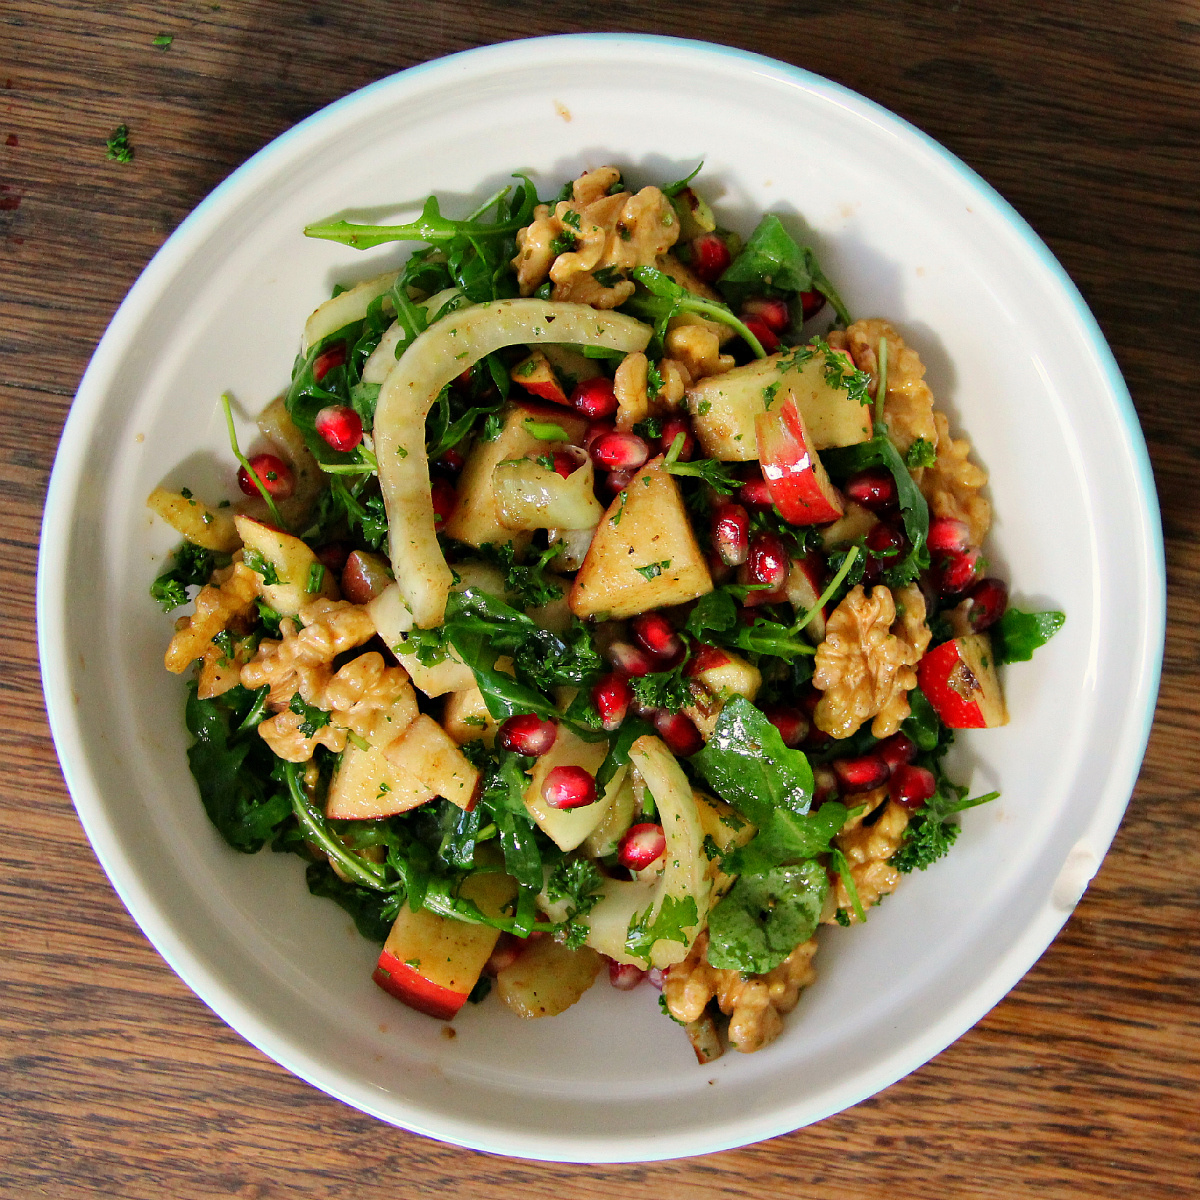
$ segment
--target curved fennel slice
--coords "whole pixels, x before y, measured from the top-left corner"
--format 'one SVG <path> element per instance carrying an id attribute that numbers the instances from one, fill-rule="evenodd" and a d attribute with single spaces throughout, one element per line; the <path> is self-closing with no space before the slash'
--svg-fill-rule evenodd
<path id="1" fill-rule="evenodd" d="M 652 328 L 630 317 L 577 304 L 559 303 L 531 298 L 506 300 L 473 306 L 447 315 L 417 337 L 384 381 L 379 394 L 374 421 L 375 451 L 379 466 L 380 484 L 389 524 L 389 547 L 392 569 L 417 626 L 428 629 L 442 623 L 452 577 L 437 540 L 425 443 L 425 424 L 428 411 L 441 390 L 485 355 L 510 345 L 546 342 L 590 345 L 627 353 L 643 350 L 652 335 Z"/>

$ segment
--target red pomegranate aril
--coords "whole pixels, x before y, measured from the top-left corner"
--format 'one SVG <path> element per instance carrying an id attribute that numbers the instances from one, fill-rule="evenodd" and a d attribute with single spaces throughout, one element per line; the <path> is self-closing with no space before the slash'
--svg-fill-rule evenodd
<path id="1" fill-rule="evenodd" d="M 890 559 L 896 559 L 902 556 L 907 548 L 907 540 L 901 531 L 882 522 L 873 526 L 866 536 L 865 541 L 866 548 L 875 556 Z"/>
<path id="2" fill-rule="evenodd" d="M 331 405 L 321 409 L 315 419 L 316 432 L 334 450 L 345 452 L 352 450 L 362 442 L 363 430 L 361 418 L 355 410 L 345 405 Z"/>
<path id="3" fill-rule="evenodd" d="M 829 766 L 820 765 L 813 768 L 814 780 L 814 789 L 813 804 L 817 806 L 836 797 L 839 793 L 837 776 Z"/>
<path id="4" fill-rule="evenodd" d="M 674 713 L 660 712 L 654 719 L 656 731 L 676 757 L 687 757 L 698 752 L 704 745 L 703 738 L 693 721 L 683 713 Z"/>
<path id="5" fill-rule="evenodd" d="M 456 475 L 461 472 L 465 464 L 465 456 L 457 449 L 453 448 L 444 452 L 436 461 L 434 465 L 449 474 Z"/>
<path id="6" fill-rule="evenodd" d="M 553 467 L 555 472 L 564 479 L 568 478 L 581 465 L 569 454 L 563 451 L 555 451 L 553 455 Z"/>
<path id="7" fill-rule="evenodd" d="M 785 745 L 792 749 L 798 746 L 809 736 L 810 722 L 799 709 L 787 707 L 775 707 L 765 710 L 765 716 L 779 731 Z"/>
<path id="8" fill-rule="evenodd" d="M 766 481 L 760 475 L 746 480 L 740 487 L 738 491 L 738 498 L 743 505 L 751 508 L 770 509 L 773 503 Z"/>
<path id="9" fill-rule="evenodd" d="M 826 304 L 826 298 L 821 292 L 813 290 L 800 293 L 799 298 L 802 308 L 803 319 L 806 321 L 817 314 Z"/>
<path id="10" fill-rule="evenodd" d="M 869 754 L 853 758 L 837 760 L 830 764 L 840 783 L 843 791 L 850 793 L 867 791 L 880 786 L 887 782 L 890 772 L 887 764 L 879 755 Z"/>
<path id="11" fill-rule="evenodd" d="M 457 494 L 453 485 L 446 478 L 438 477 L 431 482 L 431 496 L 435 517 L 435 528 L 440 528 L 453 512 L 457 503 Z"/>
<path id="12" fill-rule="evenodd" d="M 970 605 L 967 616 L 972 629 L 976 632 L 982 632 L 996 623 L 1006 610 L 1008 601 L 1008 587 L 1002 580 L 992 577 L 987 577 L 976 583 L 969 592 Z"/>
<path id="13" fill-rule="evenodd" d="M 350 552 L 350 548 L 345 542 L 335 541 L 326 544 L 315 551 L 316 557 L 329 571 L 340 574 L 347 562 Z"/>
<path id="14" fill-rule="evenodd" d="M 656 665 L 650 656 L 640 647 L 624 641 L 614 641 L 606 650 L 606 656 L 613 667 L 627 676 L 639 677 L 647 675 L 655 671 Z"/>
<path id="15" fill-rule="evenodd" d="M 579 766 L 561 765 L 552 768 L 545 778 L 542 788 L 543 799 L 550 807 L 560 810 L 567 810 L 587 806 L 595 802 L 597 798 L 595 779 L 591 774 Z"/>
<path id="16" fill-rule="evenodd" d="M 642 823 L 631 826 L 619 843 L 617 856 L 619 864 L 631 870 L 642 870 L 649 866 L 665 852 L 666 840 L 662 826 L 656 823 Z"/>
<path id="17" fill-rule="evenodd" d="M 294 478 L 291 468 L 279 457 L 266 453 L 253 455 L 249 460 L 250 466 L 270 495 L 276 499 L 286 499 L 292 495 L 294 490 Z M 246 495 L 257 496 L 262 495 L 245 467 L 240 467 L 238 474 L 239 489 Z"/>
<path id="18" fill-rule="evenodd" d="M 874 751 L 886 764 L 893 773 L 900 767 L 912 763 L 917 753 L 917 745 L 903 733 L 897 733 L 880 742 L 876 747 Z"/>
<path id="19" fill-rule="evenodd" d="M 781 538 L 770 532 L 760 532 L 750 539 L 746 566 L 753 582 L 766 585 L 770 591 L 780 588 L 785 584 L 790 566 L 787 549 Z"/>
<path id="20" fill-rule="evenodd" d="M 529 757 L 540 757 L 551 749 L 556 739 L 558 726 L 554 721 L 543 719 L 533 714 L 524 714 L 507 718 L 498 729 L 497 738 L 502 749 Z"/>
<path id="21" fill-rule="evenodd" d="M 897 768 L 893 774 L 889 783 L 889 792 L 891 799 L 901 806 L 910 809 L 919 808 L 936 793 L 936 780 L 932 772 L 925 768 L 911 765 L 904 765 Z"/>
<path id="22" fill-rule="evenodd" d="M 663 422 L 661 436 L 661 448 L 664 453 L 669 452 L 681 433 L 684 437 L 680 452 L 676 457 L 676 461 L 690 461 L 694 455 L 697 447 L 697 441 L 689 422 L 685 418 L 673 417 Z"/>
<path id="23" fill-rule="evenodd" d="M 627 678 L 620 674 L 614 673 L 602 679 L 593 686 L 591 695 L 600 717 L 604 730 L 611 732 L 619 728 L 627 716 L 633 693 Z"/>
<path id="24" fill-rule="evenodd" d="M 714 584 L 719 585 L 727 582 L 733 573 L 734 568 L 728 564 L 714 551 L 710 551 L 706 556 L 706 562 Z"/>
<path id="25" fill-rule="evenodd" d="M 684 674 L 691 679 L 709 670 L 718 669 L 725 666 L 731 662 L 729 655 L 722 649 L 708 644 L 700 643 L 694 646 L 692 655 L 684 669 Z"/>
<path id="26" fill-rule="evenodd" d="M 610 958 L 608 962 L 608 973 L 610 985 L 617 990 L 628 991 L 633 989 L 640 985 L 646 977 L 647 972 L 633 964 L 620 963 Z"/>
<path id="27" fill-rule="evenodd" d="M 596 466 L 607 471 L 634 470 L 642 467 L 649 457 L 649 446 L 643 438 L 635 434 L 612 432 L 599 437 L 589 446 L 589 452 Z"/>
<path id="28" fill-rule="evenodd" d="M 632 469 L 609 472 L 601 476 L 601 485 L 610 498 L 614 497 L 629 486 L 637 475 L 639 469 Z"/>
<path id="29" fill-rule="evenodd" d="M 589 451 L 593 443 L 602 436 L 615 432 L 614 424 L 607 422 L 596 422 L 588 426 L 581 443 L 584 449 Z"/>
<path id="30" fill-rule="evenodd" d="M 769 328 L 761 318 L 751 317 L 743 322 L 749 332 L 753 334 L 767 354 L 773 353 L 779 347 L 779 339 L 776 333 Z"/>
<path id="31" fill-rule="evenodd" d="M 893 508 L 897 500 L 897 493 L 895 481 L 891 473 L 884 468 L 872 468 L 858 471 L 847 480 L 842 489 L 846 496 L 871 511 L 877 513 Z"/>
<path id="32" fill-rule="evenodd" d="M 776 333 L 782 333 L 790 323 L 791 317 L 786 301 L 780 298 L 753 297 L 742 305 L 741 313 L 743 321 L 753 318 L 760 320 L 771 330 Z"/>
<path id="33" fill-rule="evenodd" d="M 313 365 L 313 377 L 316 382 L 321 382 L 328 373 L 333 369 L 344 364 L 346 357 L 346 348 L 345 343 L 339 343 L 324 352 L 315 359 Z"/>
<path id="34" fill-rule="evenodd" d="M 706 233 L 693 239 L 691 243 L 692 260 L 691 267 L 694 273 L 707 283 L 715 282 L 732 263 L 732 255 L 725 241 L 717 233 Z"/>
<path id="35" fill-rule="evenodd" d="M 939 593 L 943 598 L 959 595 L 968 591 L 976 580 L 980 555 L 978 550 L 971 549 L 961 553 L 943 556 L 937 563 L 937 573 Z"/>
<path id="36" fill-rule="evenodd" d="M 573 392 L 570 399 L 571 404 L 578 412 L 592 420 L 601 420 L 613 416 L 619 408 L 613 381 L 601 376 L 579 382 Z"/>
<path id="37" fill-rule="evenodd" d="M 711 521 L 711 539 L 719 557 L 727 566 L 739 566 L 747 561 L 749 549 L 749 514 L 744 506 L 737 504 L 725 503 L 717 506 L 713 511 Z"/>
<path id="38" fill-rule="evenodd" d="M 632 632 L 643 648 L 656 658 L 665 660 L 677 657 L 683 651 L 683 642 L 679 635 L 664 617 L 657 613 L 644 613 L 634 617 L 631 623 Z"/>
<path id="39" fill-rule="evenodd" d="M 944 517 L 932 520 L 929 525 L 927 543 L 931 553 L 960 553 L 966 550 L 968 545 L 969 530 L 965 523 L 957 519 Z"/>
<path id="40" fill-rule="evenodd" d="M 816 708 L 822 698 L 822 692 L 810 685 L 804 688 L 797 698 L 798 704 L 802 711 L 810 718 L 814 716 Z"/>

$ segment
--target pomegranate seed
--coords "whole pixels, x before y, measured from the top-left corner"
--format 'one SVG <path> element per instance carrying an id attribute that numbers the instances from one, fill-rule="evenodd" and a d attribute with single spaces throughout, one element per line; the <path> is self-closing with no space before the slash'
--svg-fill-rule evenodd
<path id="1" fill-rule="evenodd" d="M 967 615 L 972 629 L 977 632 L 990 628 L 1003 614 L 1007 607 L 1008 599 L 1008 587 L 1003 581 L 993 577 L 987 577 L 976 583 L 969 593 L 970 606 Z"/>
<path id="2" fill-rule="evenodd" d="M 613 424 L 606 422 L 597 422 L 590 425 L 585 433 L 582 443 L 584 449 L 590 451 L 592 443 L 600 437 L 614 432 L 615 428 Z"/>
<path id="3" fill-rule="evenodd" d="M 693 239 L 691 243 L 692 260 L 691 265 L 693 272 L 706 282 L 713 283 L 728 269 L 732 261 L 732 255 L 725 241 L 715 233 L 706 233 Z"/>
<path id="4" fill-rule="evenodd" d="M 457 503 L 457 495 L 453 485 L 446 478 L 438 477 L 431 482 L 431 498 L 435 515 L 435 528 L 440 528 L 453 512 Z"/>
<path id="5" fill-rule="evenodd" d="M 844 493 L 852 500 L 871 511 L 877 513 L 889 510 L 895 506 L 897 499 L 897 492 L 894 478 L 890 472 L 883 468 L 871 468 L 857 472 L 849 478 L 843 487 Z"/>
<path id="6" fill-rule="evenodd" d="M 331 405 L 320 410 L 315 419 L 316 432 L 330 446 L 335 450 L 345 452 L 352 450 L 362 442 L 363 430 L 361 418 L 355 410 L 345 405 Z"/>
<path id="7" fill-rule="evenodd" d="M 768 355 L 772 353 L 779 347 L 779 337 L 760 318 L 752 317 L 744 321 L 745 326 L 757 339 Z"/>
<path id="8" fill-rule="evenodd" d="M 961 594 L 969 590 L 975 579 L 978 571 L 979 551 L 973 549 L 956 554 L 948 555 L 939 560 L 937 574 L 940 595 L 944 598 Z"/>
<path id="9" fill-rule="evenodd" d="M 799 297 L 802 308 L 803 320 L 807 321 L 824 307 L 826 303 L 826 298 L 821 292 L 813 290 L 800 293 Z"/>
<path id="10" fill-rule="evenodd" d="M 813 804 L 817 806 L 839 795 L 837 776 L 829 766 L 821 765 L 813 768 L 814 778 L 814 791 Z"/>
<path id="11" fill-rule="evenodd" d="M 618 990 L 627 991 L 634 989 L 646 978 L 647 972 L 632 964 L 626 964 L 610 959 L 608 963 L 608 975 L 611 986 Z"/>
<path id="12" fill-rule="evenodd" d="M 731 662 L 729 655 L 723 650 L 712 645 L 700 643 L 695 646 L 693 653 L 685 668 L 684 673 L 690 678 L 698 676 L 706 671 L 723 667 Z"/>
<path id="13" fill-rule="evenodd" d="M 888 559 L 896 559 L 902 556 L 907 548 L 907 539 L 898 529 L 883 523 L 878 523 L 871 528 L 865 539 L 866 548 L 875 556 Z"/>
<path id="14" fill-rule="evenodd" d="M 340 574 L 345 566 L 350 553 L 350 548 L 345 542 L 335 541 L 327 544 L 315 551 L 317 558 L 329 571 Z"/>
<path id="15" fill-rule="evenodd" d="M 249 460 L 250 466 L 261 481 L 267 492 L 275 499 L 286 499 L 292 495 L 294 490 L 294 478 L 291 468 L 281 459 L 274 455 L 263 453 L 252 456 Z M 238 471 L 238 483 L 241 491 L 250 496 L 257 496 L 261 494 L 244 466 Z"/>
<path id="16" fill-rule="evenodd" d="M 749 515 L 745 507 L 738 504 L 722 503 L 713 510 L 711 525 L 711 539 L 721 561 L 730 566 L 739 566 L 747 561 L 749 547 Z"/>
<path id="17" fill-rule="evenodd" d="M 786 746 L 794 748 L 806 739 L 809 733 L 810 725 L 808 719 L 798 709 L 787 707 L 775 707 L 764 711 L 767 718 L 779 731 Z"/>
<path id="18" fill-rule="evenodd" d="M 686 419 L 675 417 L 664 421 L 661 434 L 661 448 L 664 453 L 669 451 L 680 434 L 684 434 L 684 440 L 677 461 L 690 461 L 694 455 L 697 447 L 697 441 L 690 424 Z"/>
<path id="19" fill-rule="evenodd" d="M 649 446 L 643 438 L 635 434 L 614 432 L 601 435 L 588 448 L 593 461 L 599 468 L 610 471 L 625 470 L 637 470 L 649 459 Z"/>
<path id="20" fill-rule="evenodd" d="M 539 757 L 550 750 L 556 739 L 558 726 L 554 721 L 543 719 L 533 714 L 511 716 L 500 725 L 497 736 L 502 749 L 530 757 Z"/>
<path id="21" fill-rule="evenodd" d="M 919 808 L 936 793 L 936 780 L 932 772 L 925 768 L 911 765 L 902 765 L 896 769 L 889 783 L 889 792 L 891 799 L 901 806 L 910 809 Z"/>
<path id="22" fill-rule="evenodd" d="M 645 974 L 648 981 L 655 989 L 662 991 L 665 972 L 664 968 L 658 968 L 653 967 Z"/>
<path id="23" fill-rule="evenodd" d="M 656 823 L 640 823 L 632 826 L 621 839 L 618 849 L 618 863 L 631 870 L 642 870 L 649 866 L 665 852 L 666 840 L 662 826 Z"/>
<path id="24" fill-rule="evenodd" d="M 804 746 L 808 751 L 825 750 L 833 740 L 831 736 L 813 724 L 810 728 L 808 736 L 805 740 Z"/>
<path id="25" fill-rule="evenodd" d="M 760 532 L 750 540 L 746 565 L 750 576 L 753 582 L 767 585 L 768 589 L 774 590 L 780 588 L 785 584 L 790 566 L 787 550 L 781 538 L 770 532 Z"/>
<path id="26" fill-rule="evenodd" d="M 670 624 L 660 613 L 644 613 L 634 617 L 631 623 L 632 632 L 639 643 L 653 656 L 660 659 L 674 659 L 683 651 L 683 641 Z"/>
<path id="27" fill-rule="evenodd" d="M 641 677 L 654 672 L 656 665 L 651 658 L 643 649 L 628 642 L 617 641 L 610 644 L 606 652 L 606 656 L 615 669 L 627 676 Z"/>
<path id="28" fill-rule="evenodd" d="M 967 549 L 969 532 L 968 528 L 964 522 L 951 518 L 936 518 L 930 522 L 927 538 L 927 542 L 931 553 L 961 553 Z"/>
<path id="29" fill-rule="evenodd" d="M 449 474 L 456 475 L 461 472 L 465 464 L 465 456 L 458 450 L 453 448 L 444 452 L 434 465 Z"/>
<path id="30" fill-rule="evenodd" d="M 875 752 L 886 764 L 893 773 L 900 767 L 912 763 L 917 753 L 917 745 L 903 733 L 896 733 L 879 743 L 875 748 Z"/>
<path id="31" fill-rule="evenodd" d="M 512 965 L 520 955 L 524 947 L 524 943 L 516 936 L 505 932 L 501 932 L 493 949 L 492 953 L 484 967 L 484 972 L 493 977 Z"/>
<path id="32" fill-rule="evenodd" d="M 620 674 L 614 673 L 607 676 L 594 685 L 591 693 L 593 702 L 598 710 L 603 728 L 611 732 L 616 730 L 625 720 L 633 694 L 627 678 Z"/>
<path id="33" fill-rule="evenodd" d="M 789 326 L 791 318 L 786 301 L 780 298 L 755 297 L 748 300 L 742 305 L 741 314 L 744 321 L 751 317 L 760 320 L 771 330 L 776 333 L 781 333 Z"/>
<path id="34" fill-rule="evenodd" d="M 605 491 L 610 497 L 614 497 L 629 486 L 637 475 L 639 469 L 629 469 L 609 472 L 601 477 L 601 482 Z"/>
<path id="35" fill-rule="evenodd" d="M 719 585 L 727 581 L 735 569 L 728 564 L 714 551 L 710 551 L 706 556 L 706 562 L 711 576 L 715 584 Z"/>
<path id="36" fill-rule="evenodd" d="M 687 757 L 698 752 L 704 745 L 703 739 L 695 724 L 683 712 L 671 714 L 664 711 L 657 714 L 654 720 L 656 730 L 673 754 L 679 757 Z"/>
<path id="37" fill-rule="evenodd" d="M 594 421 L 614 416 L 618 408 L 613 381 L 601 376 L 580 382 L 573 391 L 570 400 L 572 406 L 583 415 Z"/>
<path id="38" fill-rule="evenodd" d="M 807 686 L 798 697 L 798 703 L 800 708 L 810 719 L 814 716 L 816 708 L 822 697 L 822 693 L 812 686 Z"/>
<path id="39" fill-rule="evenodd" d="M 738 498 L 742 504 L 750 508 L 763 509 L 770 509 L 774 504 L 765 480 L 760 475 L 747 479 L 738 490 Z"/>
<path id="40" fill-rule="evenodd" d="M 831 765 L 844 791 L 850 793 L 867 791 L 880 786 L 887 782 L 890 772 L 887 764 L 878 754 L 866 754 L 858 757 L 833 761 Z"/>
<path id="41" fill-rule="evenodd" d="M 560 810 L 567 810 L 587 806 L 595 802 L 597 798 L 595 780 L 591 774 L 579 766 L 571 765 L 560 765 L 551 769 L 543 782 L 542 797 L 550 807 Z"/>
<path id="42" fill-rule="evenodd" d="M 564 479 L 568 478 L 581 464 L 576 462 L 574 458 L 568 453 L 563 451 L 555 451 L 553 455 L 553 464 L 555 472 Z"/>
<path id="43" fill-rule="evenodd" d="M 346 359 L 346 348 L 345 343 L 339 343 L 324 352 L 315 359 L 313 365 L 313 376 L 315 381 L 319 383 L 333 369 L 343 364 Z"/>

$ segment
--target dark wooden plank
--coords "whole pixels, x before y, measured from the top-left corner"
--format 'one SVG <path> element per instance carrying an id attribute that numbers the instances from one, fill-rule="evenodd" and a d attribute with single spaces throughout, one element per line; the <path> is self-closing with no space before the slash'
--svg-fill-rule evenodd
<path id="1" fill-rule="evenodd" d="M 1200 247 L 1200 20 L 1181 0 L 1064 0 L 1059 4 L 765 0 L 752 8 L 712 3 L 409 3 L 252 0 L 166 5 L 11 0 L 0 12 L 0 559 L 0 712 L 5 768 L 0 785 L 0 1091 L 0 1194 L 16 1197 L 353 1197 L 385 1191 L 437 1197 L 684 1197 L 1086 1197 L 1126 1189 L 1148 1199 L 1195 1196 L 1200 1175 L 1200 1019 L 1200 888 L 1196 885 L 1200 600 L 1200 517 L 1193 499 L 1200 445 L 1191 399 L 1200 307 L 1194 264 Z M 1158 716 L 1138 790 L 1109 858 L 1064 932 L 1025 980 L 985 1020 L 927 1066 L 874 1099 L 808 1130 L 740 1151 L 652 1167 L 547 1167 L 466 1153 L 399 1132 L 349 1110 L 293 1079 L 228 1030 L 167 969 L 125 913 L 92 857 L 64 790 L 40 705 L 32 597 L 41 505 L 60 427 L 89 354 L 124 293 L 161 242 L 207 191 L 270 138 L 346 91 L 430 57 L 513 36 L 617 28 L 707 38 L 778 56 L 859 89 L 935 135 L 995 185 L 1047 239 L 1092 305 L 1126 373 L 1151 449 L 1167 535 L 1171 623 Z M 128 165 L 105 162 L 103 140 L 119 121 L 128 121 L 138 156 Z M 160 31 L 176 36 L 167 52 L 149 44 Z"/>

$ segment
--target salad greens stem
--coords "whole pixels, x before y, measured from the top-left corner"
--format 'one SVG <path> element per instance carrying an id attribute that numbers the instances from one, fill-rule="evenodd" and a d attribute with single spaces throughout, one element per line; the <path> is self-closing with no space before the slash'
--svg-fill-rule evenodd
<path id="1" fill-rule="evenodd" d="M 878 373 L 875 403 L 875 421 L 877 425 L 885 423 L 883 415 L 886 398 L 888 367 L 888 344 L 886 338 L 881 337 L 879 344 L 878 361 Z"/>
<path id="2" fill-rule="evenodd" d="M 238 734 L 243 733 L 255 728 L 264 718 L 270 687 L 269 685 L 264 685 L 256 692 L 254 703 L 236 730 Z"/>
<path id="3" fill-rule="evenodd" d="M 221 397 L 230 443 L 233 453 L 261 494 L 279 528 L 287 530 L 288 526 L 283 520 L 269 491 L 239 447 L 231 409 L 231 397 L 229 392 L 224 392 Z"/>
<path id="4" fill-rule="evenodd" d="M 837 591 L 846 577 L 860 553 L 858 545 L 854 545 L 849 550 L 841 566 L 825 590 L 814 604 L 799 620 L 792 628 L 792 634 L 799 633 L 828 602 Z"/>

